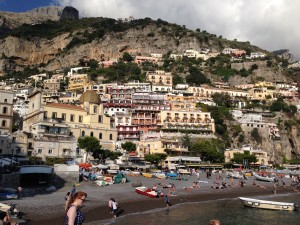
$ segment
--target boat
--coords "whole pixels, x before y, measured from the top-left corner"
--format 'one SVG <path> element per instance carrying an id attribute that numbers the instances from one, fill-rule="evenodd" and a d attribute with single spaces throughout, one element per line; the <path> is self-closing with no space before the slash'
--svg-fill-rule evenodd
<path id="1" fill-rule="evenodd" d="M 153 176 L 153 174 L 151 173 L 142 173 L 143 176 L 147 178 L 152 178 Z"/>
<path id="2" fill-rule="evenodd" d="M 16 189 L 10 188 L 1 188 L 0 191 L 0 198 L 3 199 L 18 199 L 18 191 Z"/>
<path id="3" fill-rule="evenodd" d="M 227 177 L 229 178 L 233 177 L 231 178 L 238 179 L 245 179 L 245 176 L 243 175 L 244 174 L 238 171 L 227 171 L 226 174 Z"/>
<path id="4" fill-rule="evenodd" d="M 264 209 L 277 210 L 292 211 L 299 208 L 299 207 L 297 204 L 293 203 L 280 202 L 263 200 L 240 197 L 239 198 L 245 206 L 255 208 Z"/>
<path id="5" fill-rule="evenodd" d="M 163 197 L 164 195 L 163 193 L 151 190 L 150 188 L 143 186 L 139 187 L 136 187 L 135 190 L 138 194 L 144 195 L 150 197 L 150 198 L 154 198 Z"/>
<path id="6" fill-rule="evenodd" d="M 261 176 L 256 173 L 253 173 L 253 175 L 256 179 L 256 180 L 268 182 L 272 182 L 276 181 L 276 179 L 275 181 L 276 177 Z"/>

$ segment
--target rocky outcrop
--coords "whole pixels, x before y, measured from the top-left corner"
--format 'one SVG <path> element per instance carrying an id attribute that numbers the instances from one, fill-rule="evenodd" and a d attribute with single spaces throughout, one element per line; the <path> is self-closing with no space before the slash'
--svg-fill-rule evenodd
<path id="1" fill-rule="evenodd" d="M 68 6 L 64 8 L 60 17 L 61 20 L 70 19 L 79 19 L 79 11 L 76 9 L 72 7 Z"/>
<path id="2" fill-rule="evenodd" d="M 63 10 L 63 7 L 43 7 L 41 8 L 33 9 L 33 10 L 26 12 L 22 13 L 4 12 L 0 12 L 0 32 L 3 32 L 2 33 L 7 29 L 14 29 L 22 25 L 23 24 L 36 24 L 41 23 L 45 21 L 50 20 L 56 21 L 60 19 L 61 14 Z"/>

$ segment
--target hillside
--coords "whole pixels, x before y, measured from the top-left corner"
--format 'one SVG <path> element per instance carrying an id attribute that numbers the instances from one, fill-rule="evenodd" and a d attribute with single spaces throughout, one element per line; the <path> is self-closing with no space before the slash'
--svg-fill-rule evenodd
<path id="1" fill-rule="evenodd" d="M 210 49 L 210 52 L 220 52 L 226 47 L 241 49 L 247 52 L 264 52 L 273 62 L 271 67 L 262 65 L 254 71 L 246 72 L 232 67 L 231 58 L 219 57 L 206 63 L 206 67 L 202 68 L 206 77 L 228 81 L 233 85 L 244 83 L 249 83 L 256 80 L 277 81 L 293 81 L 297 76 L 292 73 L 285 72 L 276 65 L 281 60 L 278 56 L 276 61 L 272 54 L 252 45 L 248 42 L 231 41 L 199 29 L 195 31 L 188 29 L 184 26 L 169 23 L 160 19 L 154 20 L 149 18 L 139 19 L 128 22 L 121 22 L 108 18 L 101 18 L 61 19 L 65 10 L 68 16 L 77 10 L 71 7 L 60 8 L 54 7 L 38 8 L 27 13 L 18 13 L 0 12 L 0 75 L 10 74 L 16 71 L 30 70 L 40 72 L 61 70 L 76 66 L 83 61 L 87 62 L 91 60 L 100 61 L 121 58 L 125 51 L 133 55 L 141 55 L 148 56 L 152 53 L 159 53 L 164 55 L 165 60 L 170 53 L 181 54 L 188 49 L 199 51 L 203 49 Z M 177 65 L 173 63 L 171 67 L 162 68 L 175 72 L 184 79 L 187 71 L 180 68 L 186 65 Z"/>

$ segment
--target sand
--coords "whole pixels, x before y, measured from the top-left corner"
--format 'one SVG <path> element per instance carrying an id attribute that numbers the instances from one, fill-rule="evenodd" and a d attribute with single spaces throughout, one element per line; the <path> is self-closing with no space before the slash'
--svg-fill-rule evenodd
<path id="1" fill-rule="evenodd" d="M 263 185 L 265 188 L 258 187 L 253 184 L 253 178 L 249 177 L 244 187 L 238 186 L 238 180 L 235 180 L 235 186 L 224 189 L 215 189 L 210 187 L 216 182 L 223 182 L 216 179 L 217 175 L 212 175 L 211 179 L 207 179 L 205 174 L 200 174 L 200 177 L 193 176 L 189 177 L 188 181 L 184 181 L 165 179 L 161 180 L 153 178 L 146 178 L 142 176 L 128 176 L 131 182 L 124 184 L 115 184 L 104 187 L 97 186 L 95 182 L 89 181 L 82 182 L 76 189 L 87 193 L 88 197 L 82 210 L 86 216 L 85 224 L 91 225 L 102 224 L 104 220 L 112 219 L 112 215 L 108 211 L 108 201 L 111 197 L 115 198 L 119 205 L 124 211 L 121 215 L 137 212 L 142 212 L 157 208 L 162 208 L 166 207 L 164 198 L 150 198 L 136 193 L 132 185 L 138 182 L 142 182 L 143 186 L 151 187 L 155 184 L 163 183 L 167 184 L 172 182 L 176 187 L 176 196 L 169 196 L 171 204 L 176 204 L 188 202 L 196 202 L 229 198 L 235 198 L 241 196 L 252 196 L 271 195 L 273 190 L 273 183 L 255 181 L 256 184 Z M 17 203 L 20 210 L 24 214 L 23 218 L 27 220 L 27 224 L 38 225 L 52 225 L 63 224 L 64 218 L 64 207 L 65 205 L 64 196 L 72 187 L 65 187 L 51 193 L 42 193 L 29 197 L 25 196 L 18 200 L 13 201 L 9 200 L 4 202 L 8 203 L 12 202 Z M 283 178 L 288 189 L 284 190 L 280 182 L 280 187 L 277 187 L 277 194 L 292 192 L 291 183 L 291 179 Z M 194 181 L 200 180 L 209 182 L 207 183 L 200 183 L 200 189 L 193 189 L 186 191 L 183 187 L 191 187 Z M 223 181 L 231 185 L 230 179 L 224 178 Z M 168 189 L 164 189 L 158 184 L 158 188 L 166 193 Z M 221 175 L 225 178 L 225 173 Z"/>

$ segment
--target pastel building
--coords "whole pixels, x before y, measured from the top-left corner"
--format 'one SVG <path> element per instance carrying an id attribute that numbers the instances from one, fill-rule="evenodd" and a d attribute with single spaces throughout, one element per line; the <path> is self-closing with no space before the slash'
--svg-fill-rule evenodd
<path id="1" fill-rule="evenodd" d="M 146 74 L 146 80 L 150 82 L 151 82 L 152 87 L 152 91 L 164 92 L 168 92 L 172 91 L 173 82 L 173 78 L 172 74 L 164 71 L 158 70 L 154 71 L 148 71 Z"/>

